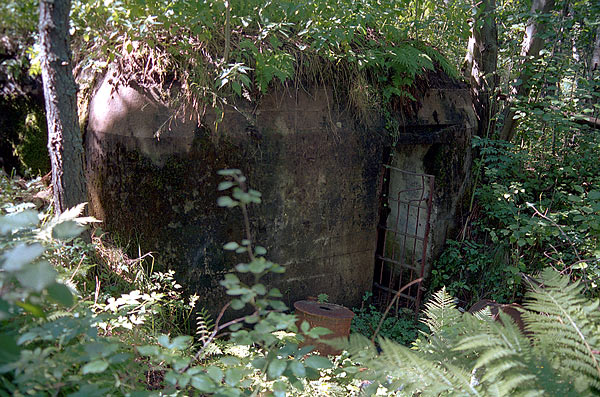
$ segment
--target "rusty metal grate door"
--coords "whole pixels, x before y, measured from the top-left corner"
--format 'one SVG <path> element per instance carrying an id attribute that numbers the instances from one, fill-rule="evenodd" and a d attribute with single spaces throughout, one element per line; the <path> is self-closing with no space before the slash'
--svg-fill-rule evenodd
<path id="1" fill-rule="evenodd" d="M 428 243 L 432 203 L 432 198 L 434 191 L 434 175 L 409 172 L 389 165 L 384 165 L 384 171 L 382 177 L 382 195 L 380 203 L 380 222 L 378 226 L 378 239 L 375 266 L 375 301 L 382 305 L 387 306 L 398 290 L 412 281 L 424 276 L 428 252 Z M 396 313 L 400 306 L 411 308 L 417 312 L 420 306 L 422 291 L 420 283 L 416 283 L 400 294 L 400 298 L 396 302 Z"/>

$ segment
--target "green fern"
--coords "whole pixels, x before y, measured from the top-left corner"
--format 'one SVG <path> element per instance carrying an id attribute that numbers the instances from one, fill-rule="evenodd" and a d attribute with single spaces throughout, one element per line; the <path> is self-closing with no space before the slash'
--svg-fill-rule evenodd
<path id="1" fill-rule="evenodd" d="M 432 298 L 425 305 L 425 317 L 423 321 L 429 328 L 432 334 L 436 334 L 446 327 L 454 325 L 461 316 L 460 312 L 456 309 L 455 300 L 447 291 L 444 286 L 441 290 L 433 294 Z"/>
<path id="2" fill-rule="evenodd" d="M 200 343 L 204 344 L 208 341 L 212 332 L 214 325 L 210 315 L 206 309 L 202 307 L 198 312 L 196 316 L 196 335 Z"/>
<path id="3" fill-rule="evenodd" d="M 582 286 L 552 271 L 546 271 L 541 275 L 539 284 L 532 282 L 522 314 L 527 333 L 523 334 L 510 316 L 500 311 L 498 321 L 493 321 L 488 310 L 473 315 L 459 312 L 452 298 L 444 289 L 436 293 L 426 305 L 423 322 L 428 325 L 430 332 L 422 334 L 411 350 L 388 339 L 378 339 L 382 354 L 374 355 L 374 348 L 366 338 L 350 338 L 349 353 L 370 370 L 365 372 L 370 380 L 391 390 L 401 389 L 407 395 L 434 396 L 447 395 L 478 396 L 573 396 L 597 394 L 600 389 L 600 365 L 597 353 L 600 321 L 597 302 L 590 302 L 581 295 Z M 368 390 L 374 392 L 376 387 Z"/>
<path id="4" fill-rule="evenodd" d="M 563 372 L 577 380 L 575 384 L 578 390 L 582 391 L 592 388 L 600 391 L 600 361 L 597 352 L 600 348 L 599 343 L 600 327 L 600 314 L 598 310 L 598 301 L 590 302 L 582 296 L 583 287 L 579 282 L 569 283 L 569 279 L 551 270 L 547 270 L 541 275 L 542 285 L 530 283 L 532 289 L 526 296 L 526 301 L 524 305 L 528 310 L 524 315 L 527 330 L 533 334 L 534 343 L 539 350 L 544 352 L 555 361 L 559 361 Z"/>

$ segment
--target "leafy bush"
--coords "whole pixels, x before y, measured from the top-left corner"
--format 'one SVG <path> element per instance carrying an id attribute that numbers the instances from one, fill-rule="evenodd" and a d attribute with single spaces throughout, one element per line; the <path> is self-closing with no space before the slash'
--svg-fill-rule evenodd
<path id="1" fill-rule="evenodd" d="M 482 172 L 483 183 L 477 186 L 474 195 L 476 199 L 471 221 L 467 226 L 468 231 L 460 241 L 450 241 L 447 249 L 432 267 L 431 291 L 446 285 L 451 293 L 466 303 L 472 303 L 484 297 L 506 302 L 521 299 L 525 287 L 520 282 L 520 273 L 530 273 L 551 266 L 584 282 L 586 293 L 596 296 L 600 272 L 600 176 L 597 171 L 597 159 L 600 147 L 598 135 L 578 129 L 571 142 L 577 149 L 567 148 L 553 157 L 508 143 L 484 138 L 474 138 L 474 144 L 482 157 L 476 168 Z"/>
<path id="2" fill-rule="evenodd" d="M 25 205 L 0 218 L 0 245 L 4 252 L 0 260 L 0 338 L 3 348 L 0 358 L 0 382 L 9 395 L 25 395 L 31 393 L 47 393 L 76 396 L 119 394 L 149 395 L 157 388 L 161 394 L 195 394 L 240 395 L 267 390 L 279 396 L 292 389 L 309 393 L 316 387 L 310 380 L 319 380 L 322 370 L 327 369 L 327 380 L 344 372 L 326 358 L 309 354 L 313 346 L 298 347 L 305 334 L 313 339 L 330 331 L 322 328 L 311 328 L 305 321 L 301 325 L 302 334 L 297 334 L 296 317 L 288 312 L 277 289 L 267 289 L 259 280 L 267 274 L 284 272 L 284 268 L 267 260 L 264 248 L 253 244 L 250 239 L 225 244 L 225 249 L 248 254 L 250 261 L 236 265 L 237 273 L 228 273 L 222 283 L 233 300 L 225 304 L 219 316 L 214 321 L 202 310 L 197 315 L 197 339 L 179 333 L 179 329 L 166 327 L 169 321 L 179 316 L 190 316 L 198 297 L 183 298 L 171 273 L 152 273 L 142 290 L 133 290 L 119 296 L 102 299 L 98 278 L 93 297 L 79 295 L 74 275 L 64 271 L 57 272 L 50 263 L 66 257 L 63 241 L 72 241 L 92 219 L 79 217 L 84 205 L 67 211 L 57 218 L 46 218 L 40 227 L 40 215 Z M 247 220 L 247 204 L 260 202 L 260 193 L 246 188 L 245 179 L 238 170 L 228 170 L 221 173 L 231 179 L 218 186 L 222 190 L 231 190 L 232 195 L 219 198 L 219 204 L 230 208 L 239 207 Z M 252 308 L 250 312 L 223 323 L 222 316 L 228 308 L 238 310 Z M 224 335 L 228 335 L 228 341 L 216 341 Z"/>
<path id="3" fill-rule="evenodd" d="M 506 266 L 506 248 L 501 243 L 491 249 L 486 245 L 471 240 L 461 241 L 447 240 L 447 247 L 432 267 L 428 290 L 435 291 L 445 287 L 449 293 L 457 298 L 467 307 L 482 299 L 490 299 L 502 302 L 514 301 L 516 295 L 520 290 L 521 272 L 527 270 L 523 267 L 516 267 Z"/>
<path id="4" fill-rule="evenodd" d="M 526 332 L 522 333 L 509 316 L 500 311 L 500 321 L 493 321 L 488 310 L 473 315 L 456 310 L 454 299 L 443 289 L 434 295 L 426 306 L 424 323 L 430 328 L 410 349 L 385 338 L 378 339 L 383 353 L 378 354 L 373 345 L 363 336 L 353 335 L 349 344 L 353 359 L 369 369 L 362 373 L 373 382 L 365 391 L 372 395 L 380 386 L 392 393 L 400 389 L 403 395 L 437 396 L 444 395 L 495 396 L 548 395 L 571 396 L 597 394 L 600 389 L 600 359 L 598 355 L 600 318 L 597 301 L 592 302 L 582 296 L 583 284 L 570 282 L 568 278 L 550 269 L 546 269 L 538 281 L 530 279 L 522 316 Z"/>
<path id="5" fill-rule="evenodd" d="M 363 303 L 361 307 L 353 309 L 355 316 L 352 321 L 351 326 L 351 332 L 361 334 L 371 339 L 381 323 L 378 336 L 389 339 L 401 344 L 408 345 L 414 341 L 418 335 L 418 323 L 412 310 L 407 309 L 403 310 L 395 316 L 387 316 L 382 322 L 383 314 L 372 304 L 367 303 L 372 294 L 368 291 L 363 298 Z"/>

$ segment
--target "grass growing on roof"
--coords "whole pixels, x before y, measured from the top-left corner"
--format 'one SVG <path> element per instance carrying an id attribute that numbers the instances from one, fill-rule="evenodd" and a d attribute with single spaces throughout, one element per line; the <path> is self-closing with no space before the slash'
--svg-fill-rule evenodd
<path id="1" fill-rule="evenodd" d="M 313 84 L 332 86 L 336 98 L 347 98 L 361 121 L 372 110 L 383 110 L 393 99 L 414 100 L 409 89 L 417 77 L 427 71 L 439 68 L 456 77 L 452 66 L 441 54 L 423 42 L 415 40 L 414 29 L 407 17 L 413 11 L 394 2 L 335 0 L 310 1 L 302 4 L 259 0 L 203 1 L 177 1 L 154 0 L 143 2 L 128 0 L 108 2 L 100 0 L 79 0 L 74 2 L 72 17 L 76 51 L 80 64 L 101 69 L 115 63 L 120 70 L 120 83 L 125 84 L 132 79 L 184 113 L 194 112 L 201 116 L 206 107 L 222 107 L 237 96 L 255 101 L 275 83 L 302 88 Z"/>

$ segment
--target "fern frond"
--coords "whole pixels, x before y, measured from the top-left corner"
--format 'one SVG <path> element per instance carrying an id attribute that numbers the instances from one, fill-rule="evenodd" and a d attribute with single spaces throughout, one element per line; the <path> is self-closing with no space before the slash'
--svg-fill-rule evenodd
<path id="1" fill-rule="evenodd" d="M 448 294 L 445 287 L 433 294 L 432 298 L 425 304 L 424 316 L 425 316 L 422 322 L 429 327 L 431 333 L 436 334 L 446 327 L 453 326 L 461 316 L 461 314 L 456 308 L 455 299 L 449 294 Z"/>
<path id="2" fill-rule="evenodd" d="M 441 393 L 455 393 L 460 395 L 475 396 L 483 395 L 472 382 L 472 377 L 470 373 L 462 368 L 448 363 L 438 363 L 431 360 L 427 356 L 409 349 L 388 339 L 380 339 L 379 342 L 383 353 L 377 358 L 376 362 L 379 367 L 386 370 L 387 375 L 403 380 L 407 390 L 419 390 L 422 396 L 428 395 L 437 396 Z"/>
<path id="3" fill-rule="evenodd" d="M 568 277 L 564 277 L 551 270 L 541 273 L 541 286 L 531 284 L 532 289 L 526 296 L 527 300 L 524 305 L 531 312 L 523 314 L 526 329 L 533 334 L 536 345 L 541 353 L 560 362 L 561 370 L 568 372 L 577 377 L 580 384 L 585 382 L 585 388 L 590 387 L 600 389 L 600 358 L 593 352 L 598 351 L 600 315 L 596 310 L 597 306 L 596 302 L 590 302 L 581 295 L 583 287 L 579 282 L 571 283 Z"/>
<path id="4" fill-rule="evenodd" d="M 535 365 L 536 358 L 532 358 L 532 349 L 527 338 L 522 335 L 519 329 L 510 316 L 500 311 L 499 314 L 500 322 L 490 322 L 481 319 L 482 323 L 488 322 L 488 326 L 476 333 L 462 338 L 457 344 L 455 349 L 478 356 L 474 364 L 474 370 L 483 369 L 484 373 L 481 379 L 482 384 L 495 386 L 499 395 L 512 395 L 529 394 L 542 388 L 537 384 Z"/>
<path id="5" fill-rule="evenodd" d="M 56 310 L 58 311 L 55 311 L 46 316 L 46 319 L 49 321 L 53 321 L 63 317 L 71 317 L 74 315 L 70 312 L 60 310 Z"/>
<path id="6" fill-rule="evenodd" d="M 378 356 L 377 350 L 376 348 L 369 338 L 361 334 L 354 333 L 349 336 L 347 341 L 340 339 L 338 340 L 341 345 L 336 345 L 336 347 L 346 350 L 349 354 L 353 361 L 366 364 Z"/>
<path id="7" fill-rule="evenodd" d="M 203 358 L 206 357 L 224 354 L 224 351 L 221 340 L 214 340 L 208 345 L 207 345 L 205 349 L 203 354 Z"/>
<path id="8" fill-rule="evenodd" d="M 204 307 L 198 311 L 196 318 L 196 334 L 199 340 L 204 345 L 208 340 L 213 330 L 214 324 L 208 311 Z"/>

